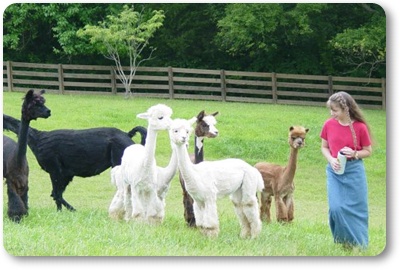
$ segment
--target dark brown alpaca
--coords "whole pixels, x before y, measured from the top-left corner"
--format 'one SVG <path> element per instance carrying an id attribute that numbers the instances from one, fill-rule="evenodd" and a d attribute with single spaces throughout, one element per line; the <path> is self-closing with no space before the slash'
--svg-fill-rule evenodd
<path id="1" fill-rule="evenodd" d="M 215 127 L 216 122 L 215 117 L 218 113 L 218 112 L 208 115 L 205 114 L 203 109 L 197 116 L 195 131 L 195 148 L 194 155 L 190 156 L 192 163 L 196 164 L 204 161 L 204 152 L 203 148 L 204 138 L 214 138 L 218 135 L 218 131 Z M 193 210 L 193 200 L 186 190 L 184 180 L 179 173 L 179 177 L 183 193 L 184 216 L 185 220 L 190 227 L 195 227 L 196 225 L 195 218 Z"/>
<path id="2" fill-rule="evenodd" d="M 310 129 L 299 126 L 292 126 L 289 130 L 289 137 L 288 141 L 290 146 L 290 155 L 288 164 L 285 166 L 264 162 L 260 162 L 255 165 L 262 175 L 264 182 L 264 188 L 261 194 L 261 201 L 260 214 L 261 220 L 271 221 L 270 210 L 272 201 L 271 197 L 274 196 L 276 208 L 276 217 L 279 222 L 289 222 L 293 220 L 294 216 L 294 201 L 293 196 L 294 188 L 294 179 L 296 168 L 298 150 L 303 147 L 304 147 L 306 134 Z"/>
<path id="3" fill-rule="evenodd" d="M 15 222 L 19 222 L 23 216 L 28 214 L 28 186 L 29 168 L 26 156 L 27 148 L 28 132 L 30 121 L 39 118 L 48 118 L 52 112 L 44 105 L 45 100 L 42 96 L 44 89 L 38 94 L 31 90 L 29 90 L 25 96 L 22 107 L 21 125 L 18 134 L 18 141 L 17 143 L 9 137 L 3 135 L 3 176 L 6 180 L 8 199 L 8 209 L 7 213 L 9 218 Z"/>

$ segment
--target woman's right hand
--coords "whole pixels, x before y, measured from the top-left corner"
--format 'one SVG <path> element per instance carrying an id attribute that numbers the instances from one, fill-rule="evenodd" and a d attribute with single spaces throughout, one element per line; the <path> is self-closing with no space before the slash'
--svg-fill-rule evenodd
<path id="1" fill-rule="evenodd" d="M 340 164 L 340 163 L 337 158 L 331 157 L 329 163 L 330 161 L 330 164 L 333 170 L 338 171 L 339 171 L 341 167 Z"/>

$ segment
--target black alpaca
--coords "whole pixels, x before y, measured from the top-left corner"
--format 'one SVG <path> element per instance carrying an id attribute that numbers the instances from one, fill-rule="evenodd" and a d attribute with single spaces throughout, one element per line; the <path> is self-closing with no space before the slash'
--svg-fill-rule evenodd
<path id="1" fill-rule="evenodd" d="M 211 119 L 211 122 L 205 120 L 206 115 L 203 109 L 197 116 L 195 131 L 195 146 L 194 155 L 190 155 L 191 160 L 195 165 L 203 161 L 204 161 L 204 151 L 203 145 L 205 137 L 210 138 L 214 138 L 218 135 L 218 131 L 214 127 L 215 123 Z M 184 180 L 179 173 L 179 177 L 183 193 L 184 217 L 186 222 L 188 226 L 192 227 L 196 227 L 196 222 L 193 209 L 193 200 L 186 190 Z M 212 114 L 211 113 L 212 119 L 218 114 L 218 112 L 216 112 Z"/>
<path id="2" fill-rule="evenodd" d="M 41 168 L 50 174 L 52 185 L 52 191 L 51 195 L 55 201 L 58 210 L 62 210 L 62 205 L 72 211 L 76 210 L 63 198 L 63 193 L 68 185 L 73 179 L 74 176 L 89 177 L 100 174 L 107 169 L 121 164 L 121 158 L 126 147 L 133 144 L 132 138 L 138 131 L 141 135 L 141 144 L 144 146 L 147 134 L 147 129 L 141 126 L 137 126 L 127 133 L 115 128 L 104 127 L 81 130 L 73 130 L 65 129 L 49 131 L 40 131 L 33 128 L 29 128 L 28 137 L 28 144 L 35 156 Z M 3 128 L 11 131 L 17 133 L 21 122 L 12 117 L 3 114 Z"/>
<path id="3" fill-rule="evenodd" d="M 28 188 L 29 168 L 26 156 L 27 146 L 28 132 L 30 121 L 39 118 L 48 118 L 52 112 L 44 105 L 45 100 L 42 96 L 44 89 L 37 95 L 33 90 L 29 90 L 24 98 L 22 109 L 21 123 L 19 126 L 18 139 L 18 143 L 3 134 L 3 176 L 6 180 L 8 200 L 8 207 L 7 214 L 10 219 L 19 223 L 22 217 L 28 214 Z"/>

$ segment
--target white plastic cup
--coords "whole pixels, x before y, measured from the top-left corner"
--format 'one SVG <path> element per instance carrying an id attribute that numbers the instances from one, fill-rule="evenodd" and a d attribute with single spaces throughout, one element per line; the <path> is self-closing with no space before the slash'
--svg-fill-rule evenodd
<path id="1" fill-rule="evenodd" d="M 340 169 L 336 171 L 333 171 L 337 174 L 340 175 L 344 173 L 345 168 L 347 160 L 346 156 L 339 151 L 337 157 L 337 159 L 340 164 Z"/>

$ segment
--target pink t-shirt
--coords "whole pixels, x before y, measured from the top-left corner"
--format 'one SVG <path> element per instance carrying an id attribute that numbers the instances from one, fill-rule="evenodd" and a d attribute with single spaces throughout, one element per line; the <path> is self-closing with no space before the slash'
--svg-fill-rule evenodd
<path id="1" fill-rule="evenodd" d="M 357 139 L 357 149 L 354 149 L 354 144 L 353 137 L 351 131 L 350 126 L 344 126 L 339 123 L 336 119 L 330 117 L 324 124 L 321 132 L 320 137 L 328 142 L 329 149 L 332 156 L 336 157 L 339 150 L 346 146 L 351 148 L 354 150 L 361 150 L 363 146 L 371 146 L 371 141 L 367 126 L 364 123 L 356 121 L 353 124 Z"/>

